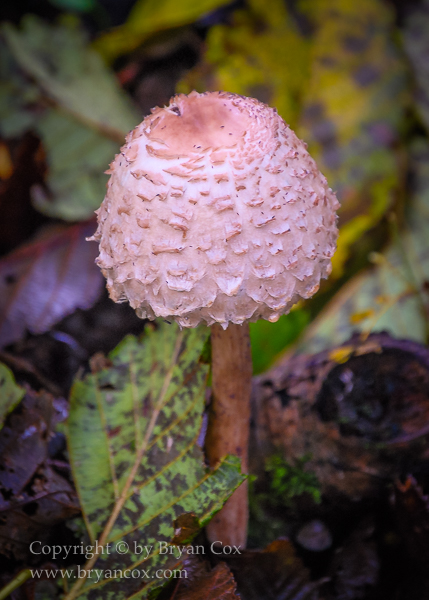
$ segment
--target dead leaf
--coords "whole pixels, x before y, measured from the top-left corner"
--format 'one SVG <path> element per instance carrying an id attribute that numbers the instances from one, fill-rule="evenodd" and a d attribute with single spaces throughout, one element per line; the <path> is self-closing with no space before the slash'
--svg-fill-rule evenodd
<path id="1" fill-rule="evenodd" d="M 369 332 L 386 331 L 395 337 L 411 339 L 425 344 L 428 340 L 428 292 L 426 284 L 429 279 L 428 227 L 429 203 L 429 145 L 426 138 L 418 138 L 413 145 L 411 155 L 412 176 L 414 183 L 413 195 L 408 200 L 406 224 L 402 230 L 398 230 L 396 223 L 392 223 L 392 240 L 383 254 L 371 254 L 375 266 L 353 277 L 335 296 L 306 331 L 299 345 L 301 352 L 316 352 L 336 344 L 341 344 L 355 332 L 359 331 L 368 336 Z"/>
<path id="2" fill-rule="evenodd" d="M 94 262 L 98 252 L 97 245 L 86 242 L 86 237 L 93 233 L 95 224 L 91 221 L 51 232 L 43 238 L 28 244 L 15 251 L 0 261 L 0 345 L 5 346 L 21 338 L 26 330 L 37 334 L 48 330 L 57 322 L 78 308 L 86 309 L 91 307 L 101 294 L 105 281 Z"/>
<path id="3" fill-rule="evenodd" d="M 2 460 L 0 471 L 0 554 L 20 560 L 34 560 L 35 556 L 30 554 L 29 545 L 34 540 L 47 541 L 52 534 L 51 528 L 79 513 L 79 505 L 75 491 L 69 481 L 53 468 L 55 463 L 49 464 L 48 446 L 52 430 L 56 423 L 64 419 L 63 405 L 44 392 L 38 394 L 28 391 L 19 408 L 10 415 L 0 434 L 0 453 Z"/>
<path id="4" fill-rule="evenodd" d="M 236 593 L 236 583 L 230 570 L 224 562 L 221 562 L 211 570 L 209 570 L 207 563 L 203 563 L 197 568 L 190 569 L 191 577 L 188 581 L 184 580 L 180 582 L 175 598 L 178 600 L 238 600 L 241 598 Z M 186 562 L 185 568 L 189 566 Z"/>
<path id="5" fill-rule="evenodd" d="M 310 581 L 309 572 L 303 565 L 300 559 L 296 557 L 293 546 L 288 539 L 278 539 L 270 544 L 263 550 L 245 550 L 238 556 L 223 557 L 231 569 L 237 582 L 239 595 L 244 600 L 319 600 L 318 590 L 323 581 Z"/>
<path id="6" fill-rule="evenodd" d="M 200 529 L 200 524 L 197 516 L 193 513 L 185 513 L 179 516 L 174 522 L 174 536 L 172 540 L 172 544 L 176 544 L 180 545 L 191 541 L 196 535 Z"/>
<path id="7" fill-rule="evenodd" d="M 406 62 L 394 42 L 393 7 L 381 0 L 364 0 L 354 3 L 343 0 L 302 0 L 301 6 L 307 6 L 308 16 L 315 29 L 312 37 L 311 76 L 305 92 L 301 121 L 298 133 L 309 145 L 309 150 L 341 202 L 340 215 L 340 234 L 337 251 L 333 259 L 333 276 L 341 275 L 352 246 L 367 232 L 373 228 L 390 207 L 403 183 L 403 162 L 397 150 L 400 131 L 403 126 L 409 99 Z"/>

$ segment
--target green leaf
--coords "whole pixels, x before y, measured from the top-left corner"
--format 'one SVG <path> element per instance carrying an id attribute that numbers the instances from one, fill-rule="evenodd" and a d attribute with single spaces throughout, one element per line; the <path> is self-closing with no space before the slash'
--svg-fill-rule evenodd
<path id="1" fill-rule="evenodd" d="M 0 130 L 6 137 L 19 134 L 32 127 L 41 138 L 47 155 L 47 192 L 39 186 L 32 190 L 36 207 L 50 216 L 70 220 L 83 220 L 90 217 L 103 198 L 107 179 L 103 174 L 126 134 L 141 119 L 112 73 L 106 68 L 98 54 L 89 48 L 83 32 L 72 18 L 57 26 L 50 26 L 33 16 L 26 16 L 20 31 L 8 23 L 2 26 L 1 32 L 6 43 L 5 52 L 0 61 L 0 73 L 4 82 L 0 88 Z"/>
<path id="2" fill-rule="evenodd" d="M 51 4 L 62 10 L 81 12 L 89 12 L 95 9 L 97 5 L 96 0 L 48 0 Z"/>
<path id="3" fill-rule="evenodd" d="M 269 368 L 279 354 L 289 345 L 295 341 L 305 328 L 309 321 L 309 315 L 307 310 L 299 308 L 294 310 L 287 315 L 283 315 L 275 324 L 268 321 L 262 320 L 250 324 L 250 328 L 253 368 L 254 374 L 259 374 Z"/>
<path id="4" fill-rule="evenodd" d="M 376 267 L 353 278 L 335 297 L 306 332 L 300 349 L 310 352 L 316 352 L 343 343 L 355 332 L 360 332 L 365 336 L 372 332 L 387 331 L 395 337 L 415 340 L 424 343 L 428 341 L 428 301 L 427 282 L 429 278 L 429 255 L 428 250 L 429 228 L 429 142 L 425 139 L 419 139 L 412 150 L 416 191 L 411 201 L 410 211 L 405 229 L 399 235 L 394 222 L 393 227 L 394 233 L 392 242 L 383 254 L 377 254 L 372 257 Z"/>
<path id="5" fill-rule="evenodd" d="M 118 144 L 77 121 L 72 117 L 57 110 L 49 110 L 38 119 L 36 129 L 40 136 L 47 154 L 48 168 L 47 193 L 42 186 L 32 187 L 32 198 L 35 208 L 46 215 L 69 221 L 81 221 L 90 218 L 99 206 L 105 194 L 107 178 L 104 172 L 118 149 Z"/>
<path id="6" fill-rule="evenodd" d="M 60 107 L 70 113 L 79 121 L 119 139 L 135 125 L 137 116 L 134 112 L 131 103 L 119 86 L 112 72 L 107 69 L 98 54 L 89 48 L 82 30 L 74 19 L 64 19 L 63 23 L 57 26 L 48 26 L 35 16 L 28 16 L 23 19 L 20 31 L 10 24 L 3 24 L 2 32 L 15 59 L 26 74 L 35 80 L 43 95 L 47 96 Z"/>
<path id="7" fill-rule="evenodd" d="M 221 89 L 242 95 L 254 97 L 275 107 L 283 118 L 294 127 L 299 113 L 301 97 L 309 75 L 309 55 L 310 43 L 299 31 L 294 21 L 287 11 L 285 2 L 281 0 L 267 0 L 262 4 L 257 0 L 251 0 L 246 10 L 236 11 L 231 25 L 218 25 L 211 28 L 208 34 L 203 62 L 187 75 L 178 85 L 178 91 L 188 93 L 193 89 L 200 91 Z"/>
<path id="8" fill-rule="evenodd" d="M 95 44 L 95 48 L 109 61 L 136 48 L 151 35 L 164 30 L 189 24 L 210 12 L 229 3 L 230 0 L 191 0 L 137 0 L 125 24 L 101 36 Z"/>
<path id="9" fill-rule="evenodd" d="M 97 585 L 93 579 L 82 580 L 66 598 L 117 598 L 143 598 L 155 587 L 163 583 L 154 576 L 157 569 L 178 567 L 180 560 L 175 556 L 160 553 L 160 542 L 170 542 L 175 535 L 173 521 L 183 513 L 194 513 L 202 526 L 217 512 L 233 491 L 244 479 L 239 470 L 239 458 L 227 456 L 215 470 L 209 471 L 205 466 L 202 452 L 196 443 L 201 426 L 208 366 L 198 361 L 208 334 L 206 327 L 179 332 L 175 325 L 161 324 L 156 332 L 148 332 L 141 342 L 131 336 L 127 338 L 109 355 L 108 362 L 111 366 L 77 381 L 72 390 L 68 434 L 71 465 L 84 516 L 92 543 L 111 544 L 111 553 L 92 559 L 98 569 L 145 569 L 151 575 L 133 579 L 104 580 Z M 127 543 L 130 551 L 122 555 L 118 549 L 118 542 Z M 154 546 L 149 557 L 137 551 L 144 546 Z"/>
<path id="10" fill-rule="evenodd" d="M 12 53 L 4 41 L 0 36 L 0 134 L 5 138 L 17 137 L 27 130 L 33 128 L 37 119 L 37 113 L 29 109 L 40 100 L 40 93 L 36 85 L 28 80 L 24 73 L 18 69 Z"/>
<path id="11" fill-rule="evenodd" d="M 16 384 L 12 373 L 4 364 L 0 363 L 0 429 L 1 429 L 7 416 L 19 403 L 22 399 L 26 391 Z"/>
<path id="12" fill-rule="evenodd" d="M 429 47 L 429 0 L 424 0 L 421 4 L 416 6 L 407 21 L 404 31 L 404 46 L 412 66 L 417 84 L 416 102 L 418 110 L 427 129 L 429 130 L 429 63 L 428 59 Z"/>
<path id="13" fill-rule="evenodd" d="M 367 231 L 375 225 L 391 205 L 402 179 L 401 164 L 394 148 L 405 121 L 405 109 L 408 104 L 407 71 L 405 62 L 393 40 L 393 11 L 383 0 L 362 0 L 356 3 L 345 0 L 306 0 L 301 4 L 306 6 L 315 28 L 312 50 L 312 73 L 305 96 L 298 134 L 309 144 L 309 150 L 343 205 L 340 210 L 342 227 L 337 252 L 333 260 L 334 274 L 340 275 L 352 245 Z"/>

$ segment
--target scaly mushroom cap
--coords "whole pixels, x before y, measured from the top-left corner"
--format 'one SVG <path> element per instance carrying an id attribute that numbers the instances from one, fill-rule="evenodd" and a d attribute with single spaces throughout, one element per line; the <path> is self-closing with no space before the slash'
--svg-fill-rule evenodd
<path id="1" fill-rule="evenodd" d="M 203 320 L 209 325 L 217 322 L 224 326 L 262 319 L 275 321 L 301 298 L 309 298 L 317 291 L 321 279 L 329 275 L 337 237 L 336 219 L 337 199 L 302 142 L 273 109 L 257 100 L 223 92 L 199 93 L 172 97 L 168 108 L 156 108 L 126 137 L 126 143 L 110 166 L 107 194 L 98 212 L 98 228 L 93 239 L 100 240 L 99 265 L 104 273 L 111 298 L 116 302 L 129 301 L 140 317 L 152 319 L 159 316 L 176 320 L 182 327 L 193 327 Z"/>

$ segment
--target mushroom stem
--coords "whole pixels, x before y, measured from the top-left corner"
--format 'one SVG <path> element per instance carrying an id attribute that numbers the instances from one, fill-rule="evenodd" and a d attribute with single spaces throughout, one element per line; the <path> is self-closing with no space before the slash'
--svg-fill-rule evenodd
<path id="1" fill-rule="evenodd" d="M 248 324 L 238 325 L 230 324 L 225 331 L 220 325 L 216 324 L 211 327 L 212 355 L 212 399 L 206 441 L 206 452 L 210 466 L 214 466 L 223 457 L 228 454 L 235 454 L 241 458 L 242 472 L 248 472 L 248 447 L 250 424 L 250 403 L 252 368 L 249 328 Z M 212 519 L 207 528 L 207 534 L 211 542 L 218 541 L 225 545 L 246 546 L 248 518 L 248 488 L 246 480 L 233 494 L 219 513 Z"/>

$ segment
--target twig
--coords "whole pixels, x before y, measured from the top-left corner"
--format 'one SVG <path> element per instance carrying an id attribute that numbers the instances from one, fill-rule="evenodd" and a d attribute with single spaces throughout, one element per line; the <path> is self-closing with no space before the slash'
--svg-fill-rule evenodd
<path id="1" fill-rule="evenodd" d="M 29 374 L 35 377 L 41 386 L 56 397 L 62 396 L 64 394 L 59 387 L 38 371 L 34 365 L 29 361 L 21 357 L 17 357 L 6 351 L 0 351 L 0 360 L 9 366 L 13 369 Z"/>
<path id="2" fill-rule="evenodd" d="M 4 587 L 0 591 L 0 600 L 4 600 L 6 598 L 16 589 L 25 583 L 32 575 L 30 569 L 24 569 L 12 580 Z"/>

